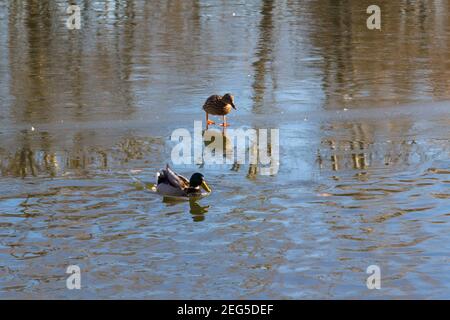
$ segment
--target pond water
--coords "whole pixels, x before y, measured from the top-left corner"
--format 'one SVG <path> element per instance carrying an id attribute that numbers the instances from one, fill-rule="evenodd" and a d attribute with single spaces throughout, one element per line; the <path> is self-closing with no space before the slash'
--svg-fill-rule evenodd
<path id="1" fill-rule="evenodd" d="M 1 2 L 0 11 L 0 298 L 139 298 L 257 299 L 416 298 L 450 298 L 450 141 L 450 36 L 449 3 L 444 0 L 413 2 L 377 1 L 382 11 L 382 31 L 366 29 L 367 8 L 373 1 L 290 1 L 286 0 L 224 1 L 181 0 L 167 1 L 81 1 L 81 30 L 66 29 L 66 1 L 21 1 Z M 228 117 L 232 129 L 279 129 L 279 169 L 271 175 L 262 175 L 260 164 L 172 165 L 175 170 L 187 176 L 196 171 L 203 173 L 214 193 L 198 202 L 170 202 L 134 184 L 129 174 L 150 183 L 159 169 L 170 163 L 174 143 L 169 137 L 178 128 L 194 131 L 194 121 L 204 121 L 203 103 L 210 94 L 234 93 L 237 107 Z M 66 289 L 67 266 L 79 265 L 82 277 L 82 290 Z M 377 264 L 381 270 L 381 290 L 368 290 L 366 268 Z"/>

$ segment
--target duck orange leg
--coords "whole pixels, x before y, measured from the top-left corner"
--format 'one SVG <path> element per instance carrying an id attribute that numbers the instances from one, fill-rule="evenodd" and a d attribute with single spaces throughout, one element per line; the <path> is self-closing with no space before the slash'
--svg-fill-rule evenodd
<path id="1" fill-rule="evenodd" d="M 221 126 L 226 127 L 230 126 L 229 125 L 226 121 L 226 117 L 224 114 L 223 119 L 223 123 L 219 125 Z"/>
<path id="2" fill-rule="evenodd" d="M 206 113 L 206 124 L 209 125 L 215 124 L 215 122 L 211 120 L 209 120 L 209 116 L 207 112 Z"/>

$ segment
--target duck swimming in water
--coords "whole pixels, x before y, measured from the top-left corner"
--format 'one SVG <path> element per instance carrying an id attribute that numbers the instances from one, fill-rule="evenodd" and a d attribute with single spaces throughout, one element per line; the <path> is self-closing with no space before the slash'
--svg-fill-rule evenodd
<path id="1" fill-rule="evenodd" d="M 157 174 L 157 178 L 156 191 L 161 194 L 165 196 L 182 197 L 196 197 L 204 195 L 201 189 L 202 187 L 207 193 L 211 193 L 211 189 L 206 182 L 203 175 L 200 173 L 194 173 L 189 180 L 183 176 L 178 174 L 171 169 L 167 164 L 165 169 L 161 169 Z"/>

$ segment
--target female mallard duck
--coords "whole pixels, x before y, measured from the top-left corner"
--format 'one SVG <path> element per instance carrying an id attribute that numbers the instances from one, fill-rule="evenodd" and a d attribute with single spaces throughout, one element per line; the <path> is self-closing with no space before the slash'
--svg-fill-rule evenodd
<path id="1" fill-rule="evenodd" d="M 210 194 L 211 190 L 206 182 L 203 175 L 200 173 L 194 173 L 189 180 L 186 178 L 176 173 L 167 165 L 165 169 L 161 169 L 157 174 L 157 180 L 156 191 L 161 194 L 166 196 L 183 197 L 203 196 L 200 187 Z"/>
<path id="2" fill-rule="evenodd" d="M 206 121 L 207 125 L 214 124 L 216 123 L 208 118 L 209 114 L 223 116 L 223 123 L 219 125 L 226 127 L 228 126 L 225 116 L 231 111 L 231 108 L 237 109 L 234 104 L 234 98 L 231 94 L 227 93 L 223 97 L 218 95 L 213 95 L 208 98 L 204 104 L 203 108 L 206 113 Z"/>

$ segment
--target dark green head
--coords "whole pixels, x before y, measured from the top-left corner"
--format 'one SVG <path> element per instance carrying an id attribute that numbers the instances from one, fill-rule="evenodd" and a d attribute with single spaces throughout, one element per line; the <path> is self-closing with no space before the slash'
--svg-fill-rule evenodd
<path id="1" fill-rule="evenodd" d="M 211 192 L 211 190 L 207 184 L 205 180 L 203 175 L 200 173 L 194 173 L 191 177 L 189 182 L 189 186 L 192 188 L 196 188 L 201 186 L 205 191 L 210 192 Z"/>

